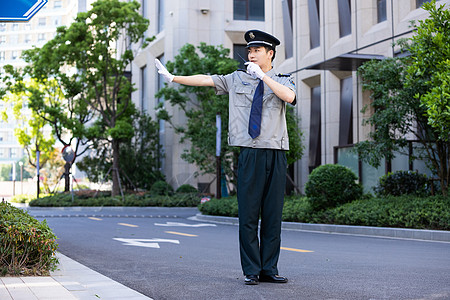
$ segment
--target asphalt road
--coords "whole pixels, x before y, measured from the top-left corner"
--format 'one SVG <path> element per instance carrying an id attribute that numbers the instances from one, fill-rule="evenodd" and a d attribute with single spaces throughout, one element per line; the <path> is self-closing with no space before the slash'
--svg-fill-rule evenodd
<path id="1" fill-rule="evenodd" d="M 85 208 L 78 211 L 31 209 L 31 214 L 46 220 L 59 238 L 59 252 L 119 282 L 157 300 L 166 299 L 387 299 L 450 299 L 450 243 L 418 241 L 282 230 L 282 248 L 279 264 L 280 275 L 289 277 L 289 284 L 262 283 L 257 286 L 245 286 L 239 260 L 238 239 L 238 228 L 234 225 L 203 223 L 187 219 L 197 213 L 197 209 L 185 208 L 99 209 Z"/>

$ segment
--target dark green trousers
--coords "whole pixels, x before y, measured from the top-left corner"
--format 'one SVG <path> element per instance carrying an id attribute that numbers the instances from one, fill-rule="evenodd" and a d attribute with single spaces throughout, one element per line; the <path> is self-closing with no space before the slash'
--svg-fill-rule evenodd
<path id="1" fill-rule="evenodd" d="M 239 235 L 241 263 L 244 275 L 278 275 L 277 265 L 280 251 L 282 213 L 286 180 L 286 173 L 287 163 L 285 150 L 241 148 L 238 165 L 238 178 L 237 191 L 239 214 Z M 260 234 L 258 240 L 258 222 L 261 214 L 261 221 Z"/>

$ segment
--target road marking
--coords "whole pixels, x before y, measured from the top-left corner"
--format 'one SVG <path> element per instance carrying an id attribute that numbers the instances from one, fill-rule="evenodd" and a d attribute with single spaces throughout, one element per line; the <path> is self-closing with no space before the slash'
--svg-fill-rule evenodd
<path id="1" fill-rule="evenodd" d="M 291 248 L 284 247 L 280 247 L 280 249 L 290 251 L 299 252 L 306 253 L 313 252 L 315 251 L 306 250 Z"/>
<path id="2" fill-rule="evenodd" d="M 92 220 L 101 221 L 102 219 L 101 218 L 91 217 L 88 218 Z"/>
<path id="3" fill-rule="evenodd" d="M 154 248 L 160 248 L 159 243 L 165 243 L 163 242 L 169 243 L 180 244 L 179 240 L 161 239 L 156 238 L 150 239 L 132 239 L 118 238 L 114 238 L 112 239 L 125 243 L 122 245 L 133 246 L 143 247 Z"/>
<path id="4" fill-rule="evenodd" d="M 140 227 L 137 225 L 130 224 L 124 223 L 118 223 L 118 225 L 127 226 L 127 227 L 131 227 L 135 228 L 136 227 Z"/>
<path id="5" fill-rule="evenodd" d="M 198 235 L 183 233 L 171 231 L 165 231 L 165 233 L 173 234 L 178 235 L 192 237 L 197 237 Z"/>
<path id="6" fill-rule="evenodd" d="M 166 222 L 165 224 L 161 223 L 154 223 L 154 225 L 159 226 L 167 226 L 190 227 L 207 227 L 207 226 L 211 227 L 215 227 L 218 225 L 212 224 L 203 224 L 205 223 L 199 224 L 189 224 L 177 222 Z"/>

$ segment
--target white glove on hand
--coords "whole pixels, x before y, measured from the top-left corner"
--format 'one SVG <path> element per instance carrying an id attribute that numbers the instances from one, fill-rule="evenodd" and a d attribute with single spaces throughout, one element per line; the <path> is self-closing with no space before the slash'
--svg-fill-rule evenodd
<path id="1" fill-rule="evenodd" d="M 175 76 L 168 72 L 168 71 L 164 65 L 158 60 L 160 59 L 155 59 L 155 64 L 158 70 L 158 73 L 164 76 L 165 80 L 169 82 L 172 82 Z"/>
<path id="2" fill-rule="evenodd" d="M 247 65 L 247 73 L 254 77 L 259 79 L 262 80 L 265 75 L 265 74 L 257 64 L 252 62 L 246 62 L 245 65 Z"/>

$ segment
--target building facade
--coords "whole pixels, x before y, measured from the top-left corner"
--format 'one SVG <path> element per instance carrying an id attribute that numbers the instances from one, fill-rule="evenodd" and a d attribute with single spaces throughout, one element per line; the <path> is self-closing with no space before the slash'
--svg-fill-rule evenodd
<path id="1" fill-rule="evenodd" d="M 86 11 L 86 0 L 49 0 L 47 4 L 28 22 L 8 22 L 0 23 L 0 73 L 4 65 L 11 65 L 17 68 L 22 68 L 26 66 L 26 62 L 21 57 L 23 51 L 34 47 L 41 47 L 55 36 L 57 27 L 62 26 L 68 26 L 72 23 L 78 12 Z M 7 123 L 0 119 L 0 164 L 7 164 L 16 162 L 23 157 L 24 152 L 14 135 L 14 130 L 18 125 L 9 112 L 9 119 Z M 0 101 L 0 111 L 9 109 L 4 102 Z M 27 109 L 25 106 L 22 113 L 27 114 Z M 48 130 L 50 135 L 51 130 L 50 127 Z"/>
<path id="2" fill-rule="evenodd" d="M 282 43 L 278 48 L 274 65 L 281 73 L 291 73 L 297 85 L 297 101 L 296 111 L 301 120 L 300 128 L 304 133 L 305 155 L 293 167 L 292 171 L 296 183 L 302 191 L 311 170 L 322 164 L 337 163 L 347 165 L 357 173 L 367 189 L 374 185 L 378 177 L 386 172 L 386 166 L 375 169 L 358 161 L 357 157 L 349 151 L 353 144 L 365 140 L 370 129 L 361 125 L 365 115 L 360 111 L 369 101 L 369 95 L 362 91 L 356 68 L 369 59 L 397 56 L 397 49 L 391 45 L 400 38 L 406 38 L 412 35 L 409 21 L 427 18 L 427 13 L 419 7 L 427 0 L 227 0 L 223 1 L 203 0 L 141 0 L 142 14 L 151 21 L 147 36 L 155 36 L 155 40 L 144 49 L 139 50 L 131 67 L 133 81 L 138 90 L 132 95 L 135 105 L 155 118 L 155 107 L 164 100 L 153 97 L 164 84 L 154 65 L 154 59 L 159 58 L 163 63 L 172 60 L 180 48 L 187 43 L 197 46 L 202 42 L 213 45 L 221 45 L 230 49 L 233 57 L 240 61 L 238 54 L 246 56 L 244 33 L 250 29 L 258 29 L 271 33 L 280 39 Z M 197 169 L 180 158 L 187 145 L 180 144 L 179 138 L 168 124 L 161 123 L 160 136 L 164 154 L 162 169 L 168 182 L 177 187 L 185 183 L 195 185 L 212 181 L 214 176 L 192 176 Z M 412 167 L 408 161 L 408 157 L 400 157 L 388 164 L 391 171 L 411 168 L 426 171 L 423 162 L 417 162 Z M 185 120 L 184 114 L 164 103 L 175 123 L 182 124 Z M 437 5 L 450 5 L 450 0 L 440 0 Z"/>

